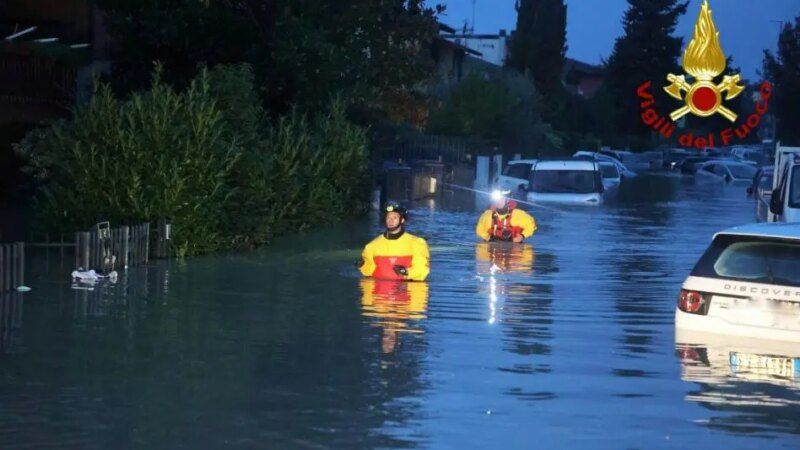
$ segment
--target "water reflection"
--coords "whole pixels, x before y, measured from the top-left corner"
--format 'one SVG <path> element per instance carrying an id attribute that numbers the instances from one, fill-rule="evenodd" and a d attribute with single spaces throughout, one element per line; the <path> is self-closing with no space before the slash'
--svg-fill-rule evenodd
<path id="1" fill-rule="evenodd" d="M 428 282 L 403 282 L 391 280 L 378 280 L 370 278 L 363 278 L 361 282 L 363 316 L 367 317 L 376 318 L 375 325 L 382 329 L 382 343 L 381 348 L 383 353 L 392 353 L 399 347 L 399 333 L 420 333 L 424 332 L 418 321 L 426 318 L 426 313 L 429 291 Z"/>
<path id="2" fill-rule="evenodd" d="M 676 332 L 676 352 L 681 364 L 681 378 L 685 381 L 696 383 L 697 389 L 686 394 L 686 401 L 695 402 L 715 413 L 705 422 L 708 427 L 741 433 L 800 432 L 800 418 L 792 407 L 800 407 L 800 349 L 796 344 L 693 332 Z"/>
<path id="3" fill-rule="evenodd" d="M 5 293 L 0 293 L 0 355 L 8 353 L 15 353 L 21 346 L 21 334 L 23 307 L 22 293 L 14 292 L 9 292 Z"/>

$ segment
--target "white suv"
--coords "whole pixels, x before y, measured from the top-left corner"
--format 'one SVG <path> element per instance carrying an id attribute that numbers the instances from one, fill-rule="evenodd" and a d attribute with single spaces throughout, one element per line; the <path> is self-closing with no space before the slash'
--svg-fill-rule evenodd
<path id="1" fill-rule="evenodd" d="M 734 228 L 715 235 L 711 244 L 683 284 L 676 309 L 675 324 L 677 330 L 700 331 L 741 336 L 750 338 L 800 342 L 800 224 L 782 223 L 761 223 Z"/>

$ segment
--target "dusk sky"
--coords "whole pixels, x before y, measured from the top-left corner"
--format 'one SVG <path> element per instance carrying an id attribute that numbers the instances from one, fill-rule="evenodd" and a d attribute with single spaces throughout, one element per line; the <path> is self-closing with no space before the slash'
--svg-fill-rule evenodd
<path id="1" fill-rule="evenodd" d="M 744 76 L 755 80 L 763 59 L 763 49 L 775 49 L 780 25 L 774 21 L 791 21 L 800 14 L 800 0 L 709 0 L 714 19 L 719 29 L 722 47 L 726 55 L 733 55 L 735 65 L 741 67 Z M 568 14 L 567 32 L 568 36 L 568 56 L 588 63 L 598 63 L 612 52 L 615 39 L 623 33 L 621 21 L 628 5 L 627 0 L 567 0 Z M 476 33 L 497 33 L 499 29 L 514 30 L 516 22 L 515 0 L 476 0 L 475 14 Z M 456 28 L 461 28 L 466 20 L 472 21 L 473 0 L 440 0 L 448 7 L 441 21 Z M 684 42 L 688 43 L 703 0 L 691 0 L 687 12 L 678 25 L 677 34 L 687 37 Z"/>

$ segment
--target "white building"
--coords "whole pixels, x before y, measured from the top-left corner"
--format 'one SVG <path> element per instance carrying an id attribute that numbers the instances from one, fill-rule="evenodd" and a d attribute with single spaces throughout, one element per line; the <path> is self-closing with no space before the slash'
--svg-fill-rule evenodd
<path id="1" fill-rule="evenodd" d="M 500 30 L 499 34 L 474 34 L 470 33 L 454 34 L 443 34 L 441 37 L 475 51 L 481 53 L 480 59 L 498 66 L 504 66 L 508 55 L 508 38 L 506 30 Z"/>

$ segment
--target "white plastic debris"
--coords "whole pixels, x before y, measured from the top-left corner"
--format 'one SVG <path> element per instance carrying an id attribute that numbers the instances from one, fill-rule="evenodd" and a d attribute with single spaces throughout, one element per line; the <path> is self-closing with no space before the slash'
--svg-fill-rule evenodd
<path id="1" fill-rule="evenodd" d="M 80 283 L 91 284 L 95 284 L 102 280 L 107 279 L 113 283 L 116 283 L 119 274 L 115 271 L 110 272 L 108 275 L 99 275 L 96 271 L 92 269 L 87 271 L 80 268 L 72 272 L 71 275 L 73 280 Z"/>
<path id="2" fill-rule="evenodd" d="M 31 291 L 31 288 L 26 286 L 20 286 L 15 289 L 19 292 L 27 292 Z"/>

